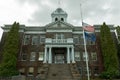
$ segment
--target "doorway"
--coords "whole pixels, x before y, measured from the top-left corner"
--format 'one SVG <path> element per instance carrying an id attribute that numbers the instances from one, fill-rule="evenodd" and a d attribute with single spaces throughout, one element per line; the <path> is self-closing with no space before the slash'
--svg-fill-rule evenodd
<path id="1" fill-rule="evenodd" d="M 66 63 L 66 50 L 67 52 L 66 48 L 53 48 L 53 63 L 58 64 L 62 64 Z"/>

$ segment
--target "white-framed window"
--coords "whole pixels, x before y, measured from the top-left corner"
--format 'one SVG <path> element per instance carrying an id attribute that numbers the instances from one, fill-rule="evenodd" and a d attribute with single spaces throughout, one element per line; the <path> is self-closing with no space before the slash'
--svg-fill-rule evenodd
<path id="1" fill-rule="evenodd" d="M 28 72 L 28 76 L 33 76 L 34 71 L 34 67 L 29 67 Z"/>
<path id="2" fill-rule="evenodd" d="M 30 55 L 30 61 L 35 61 L 36 57 L 36 53 L 35 52 L 31 52 Z"/>
<path id="3" fill-rule="evenodd" d="M 84 73 L 87 77 L 88 72 L 87 74 L 87 67 L 84 67 L 83 69 L 84 71 Z M 89 74 L 91 77 L 91 71 L 90 67 L 88 67 L 89 69 Z"/>
<path id="4" fill-rule="evenodd" d="M 95 41 L 93 41 L 86 39 L 86 44 L 89 45 L 95 45 Z"/>
<path id="5" fill-rule="evenodd" d="M 82 44 L 83 46 L 84 42 L 83 35 L 80 35 L 80 41 L 79 39 L 80 44 Z"/>
<path id="6" fill-rule="evenodd" d="M 27 59 L 27 54 L 26 53 L 22 53 L 21 55 L 21 59 L 22 61 L 26 61 Z"/>
<path id="7" fill-rule="evenodd" d="M 41 72 L 41 67 L 38 67 L 37 73 L 40 74 Z"/>
<path id="8" fill-rule="evenodd" d="M 64 39 L 64 34 L 55 34 L 55 39 Z"/>
<path id="9" fill-rule="evenodd" d="M 96 61 L 97 59 L 97 53 L 95 52 L 91 52 L 91 59 L 92 61 Z"/>
<path id="10" fill-rule="evenodd" d="M 30 42 L 30 35 L 25 35 L 24 38 L 24 45 L 28 45 Z"/>
<path id="11" fill-rule="evenodd" d="M 98 66 L 94 66 L 93 69 L 94 76 L 99 76 L 99 70 Z"/>
<path id="12" fill-rule="evenodd" d="M 45 36 L 40 36 L 40 43 L 45 43 Z"/>
<path id="13" fill-rule="evenodd" d="M 75 61 L 80 61 L 80 52 L 75 52 Z"/>
<path id="14" fill-rule="evenodd" d="M 32 36 L 32 45 L 37 45 L 38 43 L 38 36 Z"/>
<path id="15" fill-rule="evenodd" d="M 39 52 L 39 56 L 38 60 L 41 61 L 43 61 L 44 57 L 44 52 Z"/>
<path id="16" fill-rule="evenodd" d="M 86 56 L 88 61 L 89 61 L 89 57 L 87 52 L 87 56 L 85 52 L 83 52 L 83 61 L 86 61 Z"/>
<path id="17" fill-rule="evenodd" d="M 22 76 L 25 72 L 25 68 L 20 68 L 19 71 Z"/>
<path id="18" fill-rule="evenodd" d="M 73 37 L 74 43 L 79 43 L 79 38 L 80 37 L 77 36 Z"/>

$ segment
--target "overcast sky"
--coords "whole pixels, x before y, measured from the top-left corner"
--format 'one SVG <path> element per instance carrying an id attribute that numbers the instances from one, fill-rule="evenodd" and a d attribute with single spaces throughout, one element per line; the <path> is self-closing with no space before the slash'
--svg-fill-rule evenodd
<path id="1" fill-rule="evenodd" d="M 35 26 L 41 25 L 39 26 L 45 25 L 51 22 L 51 14 L 54 10 L 60 6 L 62 9 L 68 13 L 68 23 L 70 23 L 74 25 L 81 25 L 80 8 L 80 3 L 82 3 L 82 8 L 83 18 L 84 22 L 91 24 L 91 25 L 96 24 L 103 24 L 101 23 L 106 22 L 108 24 L 120 25 L 120 0 L 61 0 L 60 5 L 58 4 L 59 2 L 59 0 L 0 0 L 0 38 L 2 34 L 2 31 L 1 26 L 4 26 L 4 24 L 13 24 L 14 21 L 16 21 L 20 23 L 20 24 L 24 24 L 28 26 L 31 25 L 37 25 Z"/>

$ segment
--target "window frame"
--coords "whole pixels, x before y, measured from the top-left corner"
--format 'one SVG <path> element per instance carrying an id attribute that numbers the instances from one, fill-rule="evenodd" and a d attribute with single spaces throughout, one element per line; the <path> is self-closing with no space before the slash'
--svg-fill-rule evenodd
<path id="1" fill-rule="evenodd" d="M 30 41 L 31 35 L 24 35 L 24 39 L 23 44 L 26 45 L 30 44 Z"/>
<path id="2" fill-rule="evenodd" d="M 36 52 L 31 52 L 30 55 L 30 61 L 36 61 Z M 34 55 L 33 56 L 33 54 L 34 54 Z"/>
<path id="3" fill-rule="evenodd" d="M 43 61 L 44 59 L 44 52 L 39 52 L 38 62 L 39 61 Z M 41 57 L 40 56 L 42 55 L 42 59 L 40 59 Z"/>

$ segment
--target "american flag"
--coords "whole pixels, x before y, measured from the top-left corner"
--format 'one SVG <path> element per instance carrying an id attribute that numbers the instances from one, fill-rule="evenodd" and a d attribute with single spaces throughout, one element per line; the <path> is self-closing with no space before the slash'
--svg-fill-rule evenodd
<path id="1" fill-rule="evenodd" d="M 93 28 L 95 27 L 86 23 L 82 22 L 83 29 L 90 32 L 94 32 L 95 29 Z"/>

